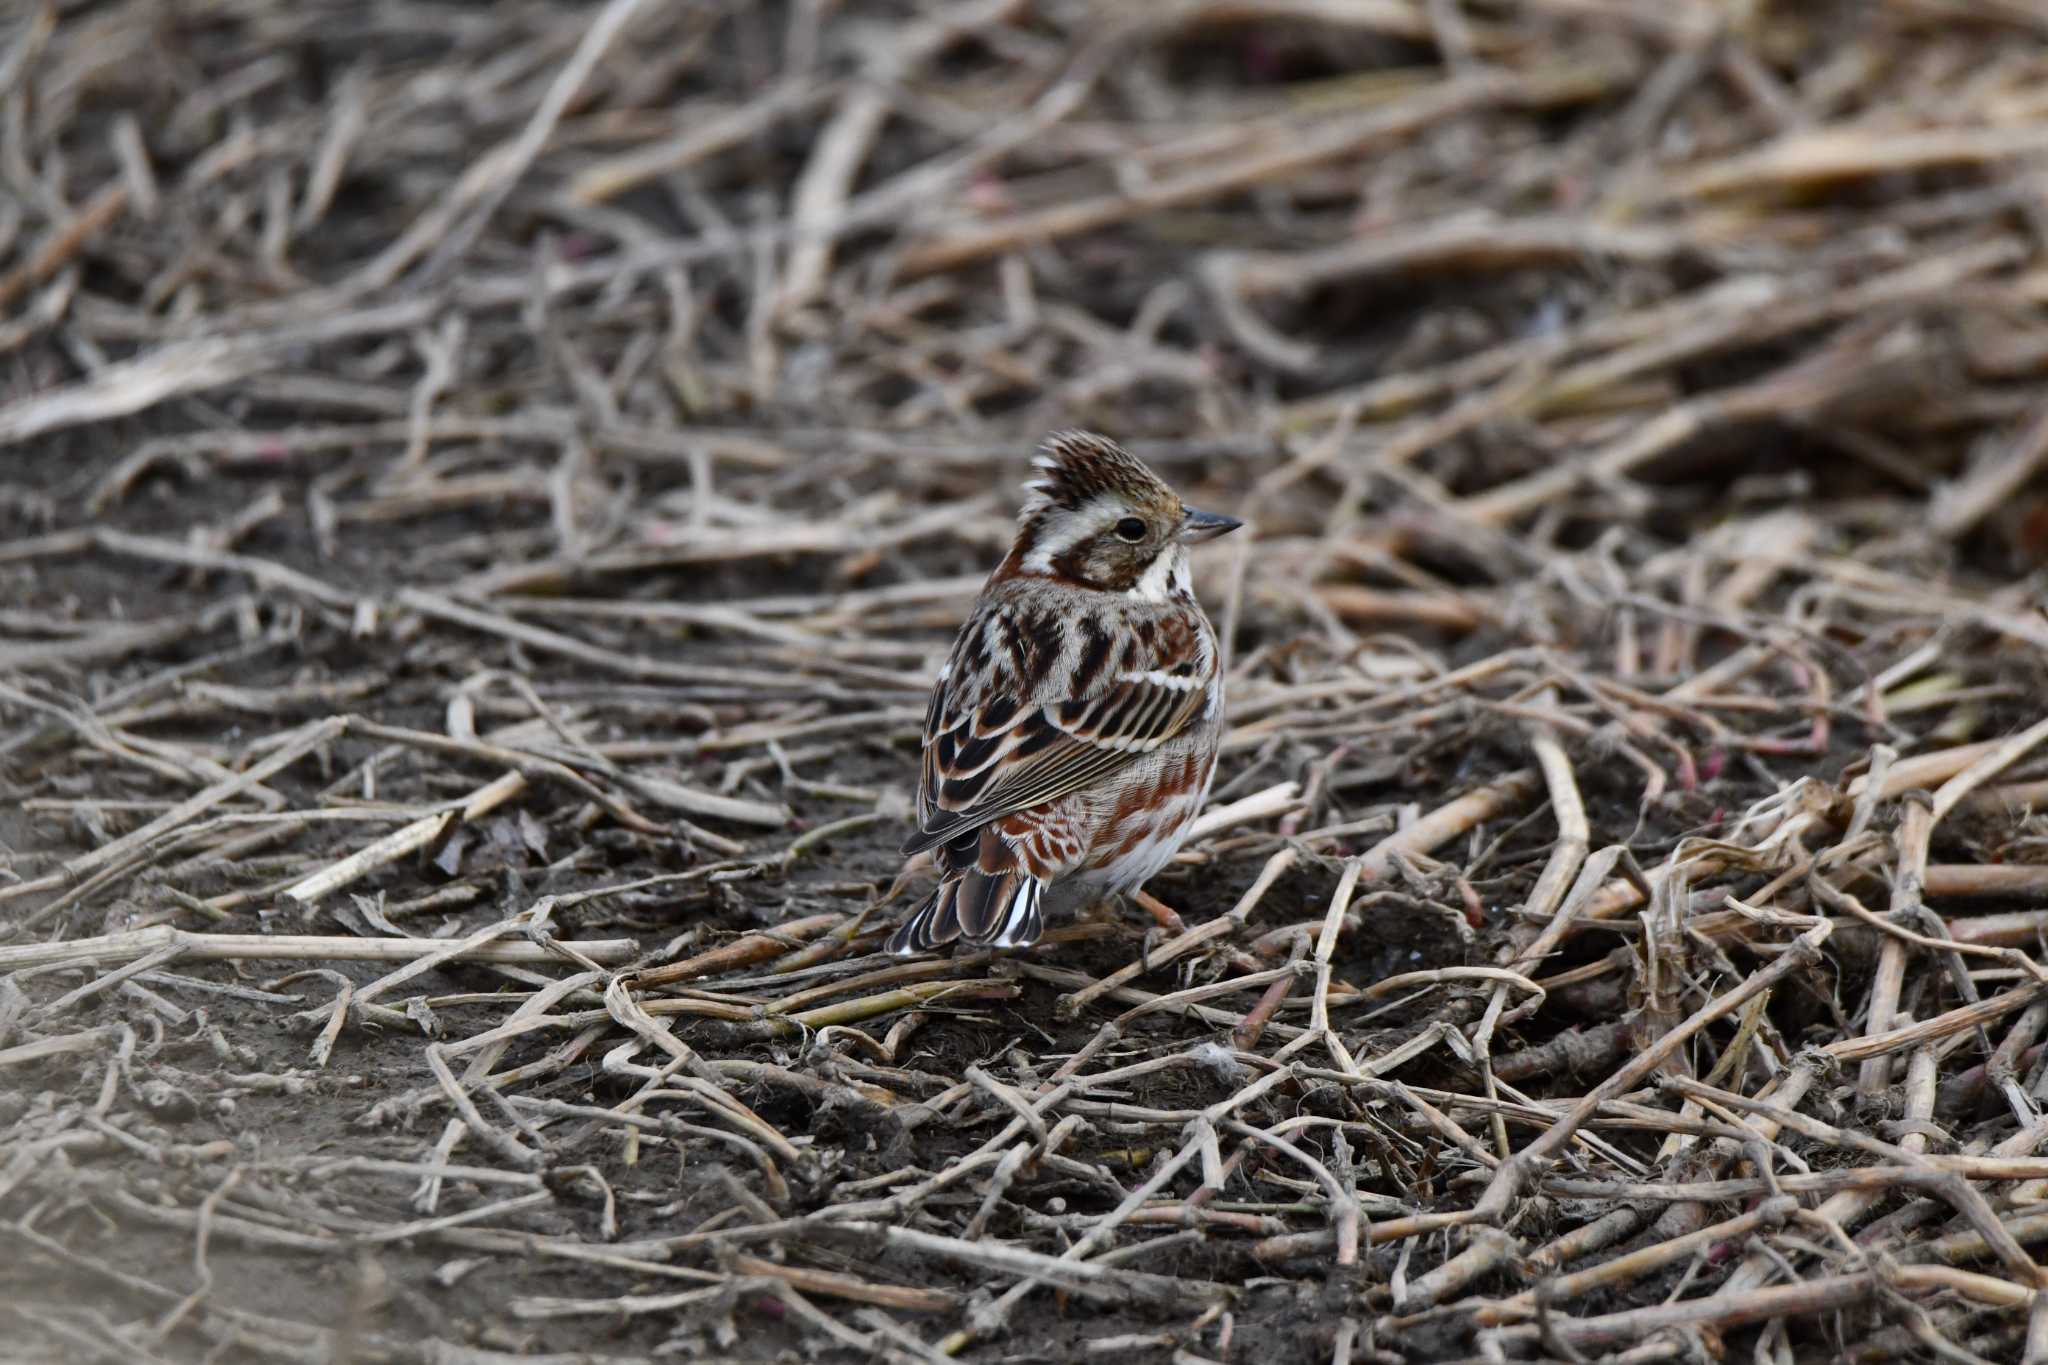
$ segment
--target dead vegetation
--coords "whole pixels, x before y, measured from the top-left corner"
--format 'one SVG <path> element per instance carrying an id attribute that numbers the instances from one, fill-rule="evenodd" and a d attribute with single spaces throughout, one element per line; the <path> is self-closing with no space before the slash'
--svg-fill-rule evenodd
<path id="1" fill-rule="evenodd" d="M 129 4 L 16 7 L 0 48 L 0 1332 L 21 1358 L 478 1362 L 502 1359 L 1809 1360 L 2048 1360 L 2048 1007 L 2044 553 L 2048 450 L 2048 25 L 2031 5 L 1446 0 L 1106 3 Z M 1113 431 L 1190 493 L 1255 525 L 1200 566 L 1233 659 L 1226 763 L 1200 838 L 1152 888 L 1191 928 L 1141 942 L 1135 917 L 1085 919 L 1017 958 L 880 958 L 928 670 L 1000 547 L 1029 445 L 1069 424 Z"/>

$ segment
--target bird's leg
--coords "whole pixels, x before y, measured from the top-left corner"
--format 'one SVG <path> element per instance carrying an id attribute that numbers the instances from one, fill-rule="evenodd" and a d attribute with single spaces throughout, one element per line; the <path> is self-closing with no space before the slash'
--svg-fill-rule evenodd
<path id="1" fill-rule="evenodd" d="M 1187 931 L 1177 912 L 1142 889 L 1134 889 L 1130 894 L 1132 900 L 1156 920 L 1160 929 L 1177 936 Z"/>
<path id="2" fill-rule="evenodd" d="M 1154 922 L 1147 925 L 1141 946 L 1140 961 L 1145 971 L 1151 971 L 1153 953 L 1163 940 L 1170 940 L 1185 932 L 1184 922 L 1173 909 L 1141 889 L 1133 889 L 1129 894 L 1132 901 L 1146 912 Z"/>

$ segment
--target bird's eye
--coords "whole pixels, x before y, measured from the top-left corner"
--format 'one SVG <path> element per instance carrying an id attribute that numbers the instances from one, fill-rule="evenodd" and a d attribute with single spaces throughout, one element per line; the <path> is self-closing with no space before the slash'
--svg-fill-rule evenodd
<path id="1" fill-rule="evenodd" d="M 1114 532 L 1119 539 L 1134 544 L 1143 540 L 1148 532 L 1145 523 L 1137 517 L 1128 517 L 1119 521 L 1114 528 Z"/>

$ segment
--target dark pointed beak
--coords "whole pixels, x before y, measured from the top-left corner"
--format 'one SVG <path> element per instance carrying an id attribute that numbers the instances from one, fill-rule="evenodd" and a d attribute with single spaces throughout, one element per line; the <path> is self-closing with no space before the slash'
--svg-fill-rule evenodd
<path id="1" fill-rule="evenodd" d="M 1190 509 L 1182 523 L 1178 535 L 1180 541 L 1190 544 L 1197 544 L 1214 539 L 1238 528 L 1243 524 L 1239 519 L 1219 514 Z"/>

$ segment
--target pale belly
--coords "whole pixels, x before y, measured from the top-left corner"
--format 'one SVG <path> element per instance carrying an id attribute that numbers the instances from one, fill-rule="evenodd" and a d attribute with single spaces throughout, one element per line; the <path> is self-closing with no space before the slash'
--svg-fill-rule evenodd
<path id="1" fill-rule="evenodd" d="M 1178 852 L 1191 825 L 1205 803 L 1214 773 L 1214 737 L 1199 733 L 1132 766 L 1128 783 L 1112 791 L 1071 798 L 1081 806 L 1080 817 L 1092 831 L 1089 856 L 1062 879 L 1075 887 L 1102 892 L 1124 892 L 1140 886 L 1164 868 Z M 1192 755 L 1199 764 L 1192 787 L 1176 780 L 1171 795 L 1158 795 L 1162 779 L 1179 779 Z M 1124 797 L 1132 791 L 1153 793 L 1135 810 L 1129 809 Z"/>

